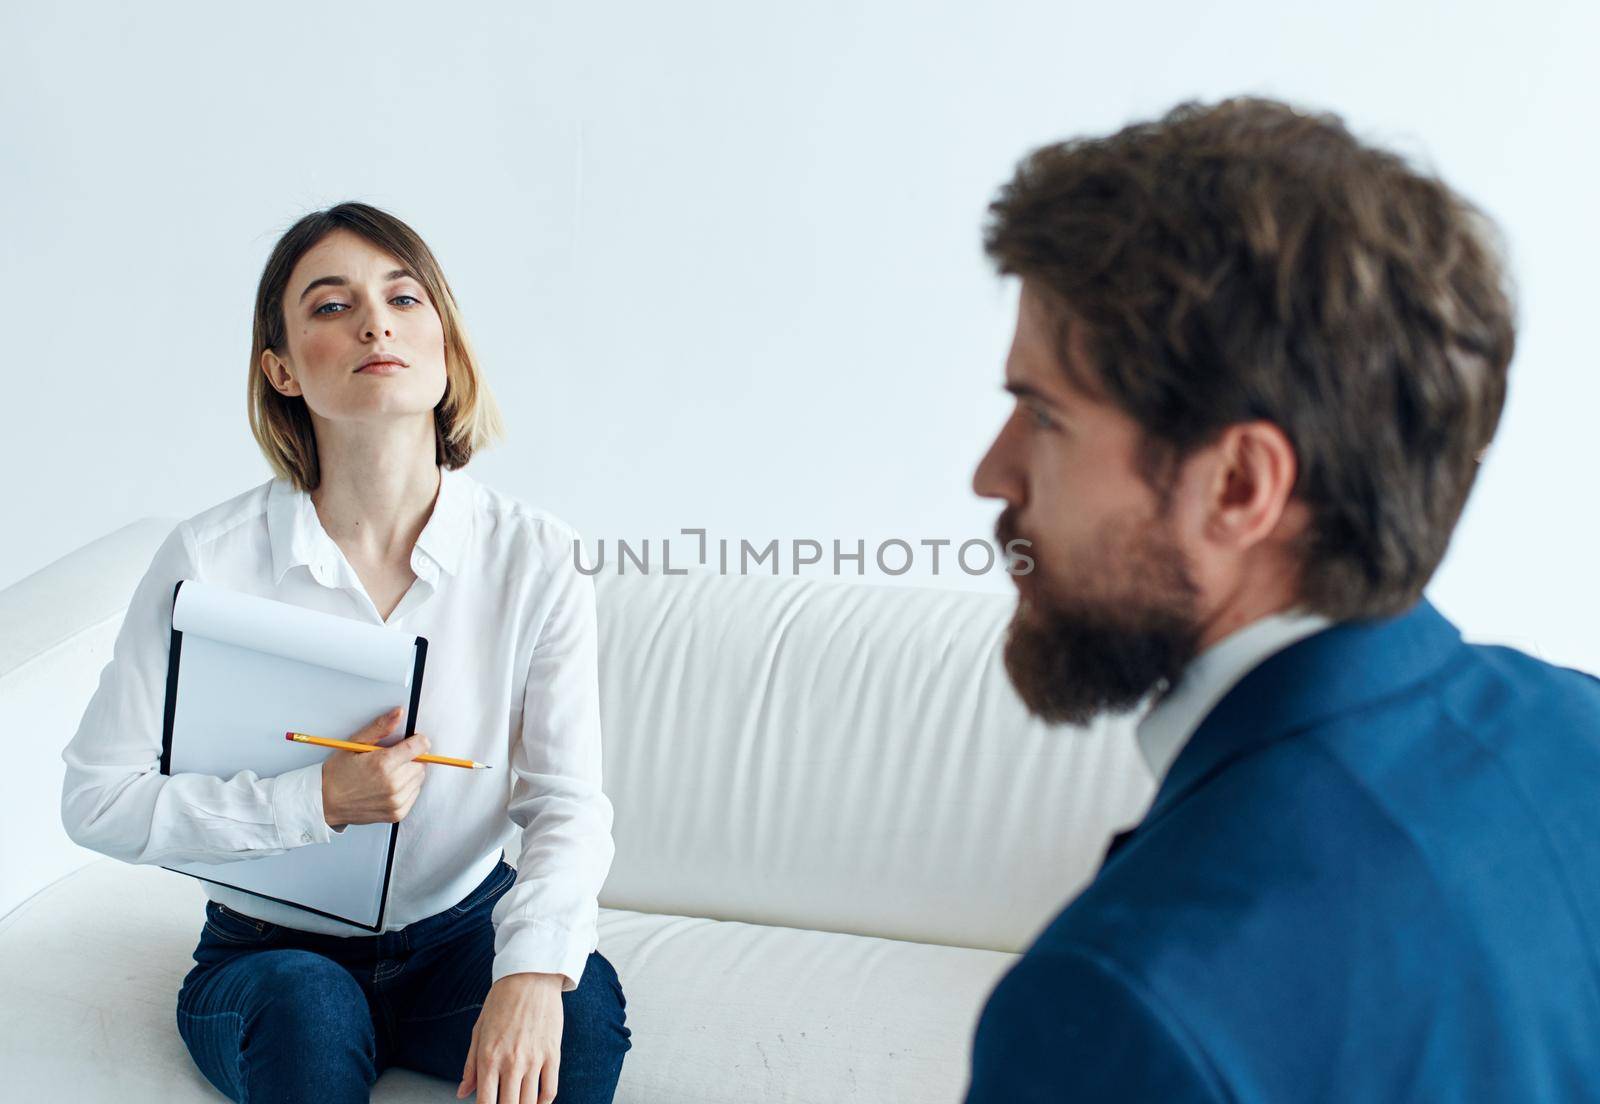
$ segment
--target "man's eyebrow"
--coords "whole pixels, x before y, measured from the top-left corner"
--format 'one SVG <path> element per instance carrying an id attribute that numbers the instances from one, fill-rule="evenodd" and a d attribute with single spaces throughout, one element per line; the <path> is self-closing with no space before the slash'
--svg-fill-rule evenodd
<path id="1" fill-rule="evenodd" d="M 349 282 L 347 278 L 340 276 L 324 276 L 311 281 L 302 292 L 298 301 L 302 301 L 311 291 L 320 286 L 347 286 Z M 405 268 L 392 270 L 384 275 L 384 280 L 389 281 L 408 277 L 416 280 L 415 275 Z"/>
<path id="2" fill-rule="evenodd" d="M 1029 384 L 1020 382 L 1006 382 L 1003 389 L 1020 399 L 1030 399 L 1056 409 L 1063 409 L 1064 405 L 1060 400 L 1045 394 L 1037 388 Z"/>

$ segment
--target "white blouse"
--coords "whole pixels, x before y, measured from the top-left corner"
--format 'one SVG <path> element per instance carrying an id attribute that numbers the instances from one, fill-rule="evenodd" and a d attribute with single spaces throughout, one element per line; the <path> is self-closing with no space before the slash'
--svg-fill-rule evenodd
<path id="1" fill-rule="evenodd" d="M 492 979 L 519 972 L 560 973 L 573 989 L 597 943 L 598 894 L 613 861 L 612 806 L 602 791 L 595 601 L 592 579 L 575 569 L 573 529 L 456 471 L 440 468 L 439 497 L 410 557 L 416 579 L 385 622 L 341 550 L 323 529 L 309 495 L 277 478 L 180 523 L 165 540 L 132 597 L 116 645 L 63 759 L 62 823 L 78 844 L 132 864 L 226 863 L 327 843 L 333 836 L 322 805 L 321 761 L 268 778 L 159 773 L 174 584 L 185 577 L 424 636 L 430 644 L 415 730 L 427 734 L 432 752 L 493 764 L 487 772 L 428 766 L 419 796 L 398 829 L 385 931 L 393 931 L 453 906 L 488 875 L 519 825 L 523 829 L 515 882 L 492 909 L 496 940 Z M 372 934 L 348 924 L 203 880 L 210 899 L 273 924 L 341 936 Z"/>

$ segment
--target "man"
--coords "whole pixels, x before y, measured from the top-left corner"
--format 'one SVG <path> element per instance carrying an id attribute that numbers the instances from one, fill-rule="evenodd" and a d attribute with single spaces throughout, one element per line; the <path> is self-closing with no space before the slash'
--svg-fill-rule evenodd
<path id="1" fill-rule="evenodd" d="M 1241 98 L 1034 152 L 994 202 L 984 244 L 1002 272 L 1022 278 L 1017 323 L 1005 378 L 1017 404 L 973 478 L 977 493 L 1005 501 L 996 536 L 1032 542 L 1004 658 L 1014 685 L 1035 715 L 1071 722 L 1153 701 L 1137 732 L 1159 790 L 1142 823 L 1113 842 L 1101 871 L 998 984 L 977 1026 L 969 1104 L 1045 1101 L 1539 1101 L 1600 1099 L 1600 680 L 1499 647 L 1471 646 L 1421 594 L 1446 547 L 1500 416 L 1514 340 L 1512 311 L 1488 223 L 1442 183 L 1356 141 L 1337 118 Z"/>

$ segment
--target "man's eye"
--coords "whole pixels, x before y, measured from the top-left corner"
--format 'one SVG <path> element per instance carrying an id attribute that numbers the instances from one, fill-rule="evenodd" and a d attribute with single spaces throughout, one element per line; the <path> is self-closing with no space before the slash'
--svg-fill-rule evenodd
<path id="1" fill-rule="evenodd" d="M 1052 428 L 1055 424 L 1053 420 L 1042 410 L 1036 407 L 1030 406 L 1026 408 L 1030 418 L 1037 428 Z"/>

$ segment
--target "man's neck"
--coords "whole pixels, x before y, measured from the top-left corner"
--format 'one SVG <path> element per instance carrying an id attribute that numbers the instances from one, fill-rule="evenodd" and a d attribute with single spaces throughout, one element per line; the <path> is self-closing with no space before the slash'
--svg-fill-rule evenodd
<path id="1" fill-rule="evenodd" d="M 1296 616 L 1306 612 L 1292 593 L 1258 589 L 1229 596 L 1207 617 L 1202 620 L 1202 629 L 1197 653 L 1203 654 L 1219 642 L 1253 623 L 1272 616 Z"/>
<path id="2" fill-rule="evenodd" d="M 1174 683 L 1161 692 L 1138 723 L 1137 743 L 1158 785 L 1174 759 L 1210 711 L 1235 684 L 1270 655 L 1332 624 L 1328 618 L 1299 609 L 1273 611 L 1255 618 L 1214 639 L 1196 657 Z"/>

